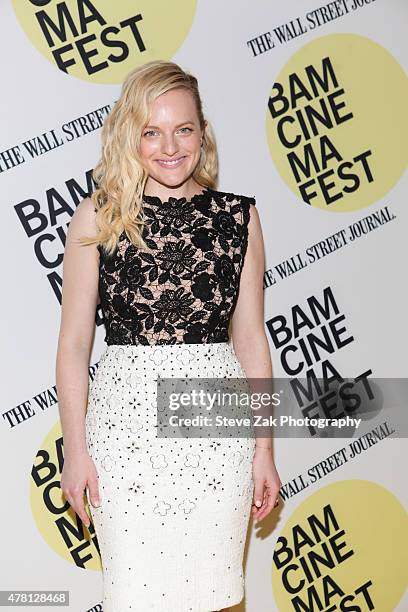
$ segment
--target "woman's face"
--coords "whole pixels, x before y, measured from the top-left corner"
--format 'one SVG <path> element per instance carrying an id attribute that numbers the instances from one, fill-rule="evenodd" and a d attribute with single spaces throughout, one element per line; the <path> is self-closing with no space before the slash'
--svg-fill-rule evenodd
<path id="1" fill-rule="evenodd" d="M 183 88 L 179 88 L 167 92 L 161 95 L 153 102 L 150 117 L 148 123 L 143 130 L 141 137 L 140 154 L 150 178 L 167 187 L 176 187 L 181 185 L 190 178 L 200 158 L 202 133 L 193 97 L 189 91 Z"/>

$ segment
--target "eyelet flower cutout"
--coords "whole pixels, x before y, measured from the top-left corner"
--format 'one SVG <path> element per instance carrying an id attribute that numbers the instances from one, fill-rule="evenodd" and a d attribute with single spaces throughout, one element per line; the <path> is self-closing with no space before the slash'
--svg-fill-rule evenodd
<path id="1" fill-rule="evenodd" d="M 217 358 L 220 362 L 225 363 L 227 360 L 227 356 L 221 346 L 217 347 Z"/>
<path id="2" fill-rule="evenodd" d="M 167 467 L 168 465 L 164 454 L 156 454 L 158 455 L 151 456 L 150 459 L 152 466 L 153 469 L 163 469 Z"/>
<path id="3" fill-rule="evenodd" d="M 197 468 L 200 462 L 200 456 L 197 454 L 191 453 L 187 453 L 185 457 L 184 466 L 188 467 Z"/>
<path id="4" fill-rule="evenodd" d="M 236 467 L 242 462 L 243 458 L 244 458 L 242 453 L 238 450 L 237 450 L 229 456 L 229 460 L 235 468 Z"/>
<path id="5" fill-rule="evenodd" d="M 241 480 L 237 483 L 239 496 L 245 498 L 243 499 L 247 499 L 252 498 L 254 490 L 254 483 L 252 477 L 250 480 L 244 479 L 246 480 Z"/>
<path id="6" fill-rule="evenodd" d="M 165 362 L 166 358 L 164 354 L 159 350 L 155 350 L 149 357 L 149 358 L 156 366 L 160 366 L 161 365 Z"/>
<path id="7" fill-rule="evenodd" d="M 188 365 L 190 363 L 194 361 L 194 354 L 187 348 L 186 348 L 181 351 L 181 353 L 177 355 L 177 359 L 184 367 Z"/>
<path id="8" fill-rule="evenodd" d="M 153 512 L 162 516 L 164 516 L 167 514 L 171 507 L 171 505 L 163 500 L 159 500 L 156 504 L 153 510 Z"/>
<path id="9" fill-rule="evenodd" d="M 116 462 L 115 461 L 113 457 L 109 455 L 106 455 L 103 459 L 101 463 L 101 467 L 107 472 L 111 472 L 114 467 Z"/>
<path id="10" fill-rule="evenodd" d="M 244 485 L 242 492 L 243 495 L 247 497 L 252 497 L 254 489 L 254 482 L 252 478 L 251 479 L 251 480 Z"/>
<path id="11" fill-rule="evenodd" d="M 158 402 L 157 405 L 153 406 L 153 409 L 157 409 L 157 412 L 161 412 L 164 413 L 165 417 L 166 417 L 168 413 L 168 409 L 169 409 L 167 404 L 165 400 L 164 402 Z M 158 383 L 158 392 L 159 394 L 160 384 L 160 383 Z M 161 431 L 166 428 L 164 428 L 160 427 L 160 431 Z"/>
<path id="12" fill-rule="evenodd" d="M 133 418 L 126 422 L 126 428 L 130 430 L 131 432 L 136 434 L 137 433 L 141 430 L 143 429 L 143 425 L 144 425 L 142 420 L 136 417 Z"/>
<path id="13" fill-rule="evenodd" d="M 136 372 L 132 372 L 126 379 L 126 384 L 132 388 L 133 389 L 141 388 L 143 382 L 143 378 Z"/>
<path id="14" fill-rule="evenodd" d="M 189 514 L 196 506 L 196 504 L 190 500 L 188 499 L 184 499 L 183 502 L 178 505 L 179 509 L 183 511 L 185 515 L 186 514 Z"/>
<path id="15" fill-rule="evenodd" d="M 108 398 L 107 402 L 109 409 L 113 411 L 119 408 L 120 406 L 120 400 L 118 396 L 114 394 L 111 394 Z"/>
<path id="16" fill-rule="evenodd" d="M 114 357 L 117 364 L 122 365 L 124 362 L 126 357 L 125 352 L 125 350 L 121 348 L 119 348 L 115 353 Z"/>

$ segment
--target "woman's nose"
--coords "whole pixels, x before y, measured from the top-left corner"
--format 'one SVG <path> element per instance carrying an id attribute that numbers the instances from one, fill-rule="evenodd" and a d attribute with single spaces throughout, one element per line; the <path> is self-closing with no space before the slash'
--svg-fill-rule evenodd
<path id="1" fill-rule="evenodd" d="M 173 136 L 166 136 L 168 137 L 164 137 L 162 144 L 162 152 L 169 156 L 174 155 L 174 154 L 178 149 L 177 142 Z"/>

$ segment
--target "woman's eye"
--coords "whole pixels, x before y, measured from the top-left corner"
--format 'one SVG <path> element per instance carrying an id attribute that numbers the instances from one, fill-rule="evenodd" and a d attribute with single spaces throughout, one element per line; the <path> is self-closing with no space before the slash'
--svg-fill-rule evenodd
<path id="1" fill-rule="evenodd" d="M 158 133 L 155 131 L 157 130 L 148 130 L 143 133 L 143 136 L 149 136 L 152 134 Z M 180 129 L 180 131 L 186 130 L 190 132 L 194 131 L 190 128 L 186 126 L 186 127 Z"/>

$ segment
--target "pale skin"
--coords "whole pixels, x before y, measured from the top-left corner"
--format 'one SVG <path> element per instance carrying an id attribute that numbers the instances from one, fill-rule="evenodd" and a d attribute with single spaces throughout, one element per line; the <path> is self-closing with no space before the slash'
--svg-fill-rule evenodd
<path id="1" fill-rule="evenodd" d="M 84 506 L 84 492 L 87 487 L 92 505 L 99 506 L 98 474 L 94 463 L 87 451 L 85 439 L 85 420 L 88 392 L 88 370 L 95 330 L 95 313 L 98 302 L 99 253 L 95 245 L 83 246 L 77 241 L 80 236 L 97 234 L 93 202 L 89 197 L 80 202 L 69 224 L 64 255 L 61 320 L 56 359 L 56 375 L 61 423 L 64 441 L 64 463 L 60 486 L 65 497 L 85 525 L 89 528 L 90 520 Z M 203 136 L 193 98 L 187 90 L 178 89 L 167 92 L 156 99 L 152 106 L 149 122 L 142 132 L 140 155 L 149 175 L 145 187 L 145 194 L 158 196 L 164 200 L 170 196 L 191 198 L 195 194 L 204 190 L 191 176 L 199 160 Z M 232 320 L 232 338 L 235 351 L 249 378 L 272 378 L 272 368 L 268 342 L 264 330 L 263 292 L 262 282 L 265 265 L 262 231 L 257 208 L 251 207 L 250 216 L 248 246 L 241 278 L 239 294 Z M 282 484 L 277 473 L 272 456 L 271 440 L 260 439 L 256 443 L 253 465 L 254 493 L 252 516 L 258 522 L 267 516 L 272 509 Z M 180 164 L 173 167 L 161 165 L 159 160 L 181 160 Z"/>

